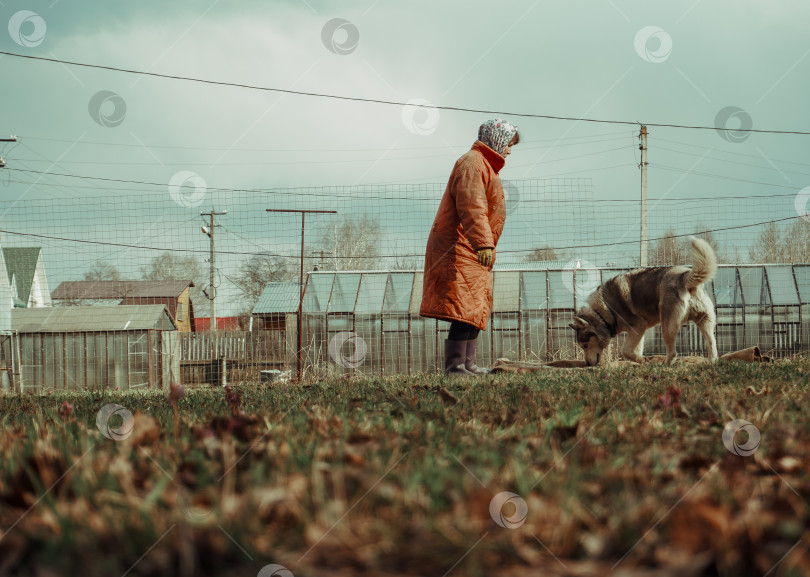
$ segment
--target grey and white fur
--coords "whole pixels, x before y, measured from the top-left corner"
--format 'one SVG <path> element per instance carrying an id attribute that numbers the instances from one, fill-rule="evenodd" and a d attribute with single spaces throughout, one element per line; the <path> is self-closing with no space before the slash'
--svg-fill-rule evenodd
<path id="1" fill-rule="evenodd" d="M 667 353 L 667 363 L 673 363 L 677 355 L 675 344 L 677 334 L 681 326 L 690 321 L 697 325 L 707 346 L 709 360 L 717 360 L 717 348 L 715 336 L 716 318 L 713 304 L 702 285 L 714 278 L 717 267 L 716 256 L 710 245 L 701 239 L 691 238 L 692 268 L 680 266 L 641 268 L 617 276 L 600 285 L 588 298 L 587 304 L 578 311 L 570 327 L 575 331 L 578 345 L 583 349 L 587 366 L 597 365 L 612 338 L 626 331 L 627 337 L 621 352 L 624 357 L 635 362 L 643 362 L 643 338 L 646 330 L 660 324 Z"/>

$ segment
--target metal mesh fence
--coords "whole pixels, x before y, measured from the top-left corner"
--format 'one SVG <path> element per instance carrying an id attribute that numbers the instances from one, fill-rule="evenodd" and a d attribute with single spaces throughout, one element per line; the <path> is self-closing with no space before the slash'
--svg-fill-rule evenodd
<path id="1" fill-rule="evenodd" d="M 304 329 L 305 368 L 321 372 L 391 374 L 438 370 L 442 368 L 442 348 L 450 323 L 418 317 L 422 272 L 398 272 L 334 273 L 321 272 L 310 274 L 305 296 Z M 538 271 L 495 271 L 493 275 L 493 309 L 488 328 L 479 335 L 478 359 L 489 364 L 499 358 L 540 362 L 580 356 L 568 325 L 594 286 L 624 271 L 620 269 L 573 268 Z M 717 339 L 720 355 L 756 345 L 773 356 L 782 357 L 810 351 L 810 265 L 724 265 L 719 268 L 716 279 L 705 286 L 717 313 Z M 681 328 L 676 341 L 679 354 L 705 355 L 704 342 L 695 324 L 688 324 Z M 667 352 L 658 326 L 645 333 L 644 348 L 646 354 L 663 355 Z M 380 286 L 373 300 L 364 302 L 363 310 L 347 310 L 346 302 L 361 302 L 359 294 Z M 613 346 L 618 350 L 623 342 L 621 335 Z M 351 298 L 346 298 L 346 285 L 353 289 Z"/>
<path id="2" fill-rule="evenodd" d="M 27 190 L 17 200 L 0 202 L 0 236 L 6 268 L 7 294 L 15 316 L 22 308 L 80 306 L 108 332 L 101 305 L 164 304 L 180 336 L 175 352 L 184 381 L 221 382 L 222 372 L 204 367 L 226 364 L 225 378 L 254 379 L 264 370 L 293 371 L 297 370 L 297 312 L 302 268 L 306 290 L 301 341 L 304 365 L 313 371 L 327 370 L 402 373 L 437 370 L 448 324 L 418 317 L 425 242 L 445 185 L 440 183 L 280 189 L 232 190 L 209 187 L 189 176 L 167 187 L 96 181 L 68 186 L 52 176 L 31 177 Z M 597 195 L 589 178 L 504 180 L 508 219 L 496 253 L 493 317 L 479 344 L 482 364 L 502 356 L 535 361 L 577 355 L 568 325 L 578 304 L 602 279 L 639 265 L 640 201 Z M 716 303 L 720 352 L 755 344 L 779 356 L 808 351 L 807 309 L 810 297 L 807 268 L 801 265 L 810 262 L 810 224 L 797 213 L 794 193 L 772 195 L 650 198 L 648 205 L 649 265 L 689 264 L 688 235 L 699 235 L 713 245 L 722 266 L 711 290 Z M 702 340 L 694 327 L 684 327 L 679 338 L 680 353 L 702 351 Z M 145 282 L 126 294 L 103 292 L 103 282 Z M 657 328 L 646 337 L 646 353 L 653 354 L 663 349 Z M 205 340 L 213 299 L 219 336 Z M 81 349 L 64 347 L 67 363 L 84 363 Z M 80 298 L 66 297 L 67 288 L 94 282 Z M 367 349 L 357 367 L 339 365 L 335 358 L 359 363 L 359 338 Z M 40 387 L 66 387 L 68 381 L 32 379 Z M 12 318 L 9 328 L 19 334 L 45 329 L 26 327 Z M 182 291 L 162 290 L 174 280 L 190 281 Z M 338 355 L 330 355 L 329 342 L 343 338 Z M 142 374 L 160 369 L 147 356 Z M 39 184 L 51 184 L 47 196 L 38 189 Z M 17 380 L 29 374 L 16 365 Z M 97 386 L 114 386 L 110 377 Z"/>

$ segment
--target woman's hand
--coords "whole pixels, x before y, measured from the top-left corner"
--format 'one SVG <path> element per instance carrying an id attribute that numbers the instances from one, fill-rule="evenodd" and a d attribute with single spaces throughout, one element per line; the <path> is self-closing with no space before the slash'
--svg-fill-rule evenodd
<path id="1" fill-rule="evenodd" d="M 486 267 L 490 267 L 494 262 L 494 258 L 493 249 L 486 248 L 480 250 L 477 252 L 478 260 L 479 264 Z"/>

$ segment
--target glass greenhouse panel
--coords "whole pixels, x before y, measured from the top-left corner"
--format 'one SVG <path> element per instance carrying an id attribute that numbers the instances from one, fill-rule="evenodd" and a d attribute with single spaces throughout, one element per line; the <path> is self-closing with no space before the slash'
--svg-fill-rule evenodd
<path id="1" fill-rule="evenodd" d="M 325 274 L 310 274 L 308 280 L 305 291 L 303 303 L 303 308 L 305 312 L 325 312 L 327 309 L 334 279 L 334 273 L 327 273 Z"/>
<path id="2" fill-rule="evenodd" d="M 363 273 L 358 290 L 359 292 L 355 312 L 359 314 L 362 313 L 381 313 L 385 294 L 386 286 L 388 282 L 388 272 L 382 273 Z"/>
<path id="3" fill-rule="evenodd" d="M 716 306 L 721 307 L 737 307 L 742 306 L 741 295 L 737 279 L 736 267 L 719 267 L 714 280 L 714 296 L 716 300 Z"/>
<path id="4" fill-rule="evenodd" d="M 810 265 L 795 265 L 794 268 L 795 279 L 798 286 L 800 301 L 804 304 L 810 303 Z"/>
<path id="5" fill-rule="evenodd" d="M 352 331 L 354 328 L 354 317 L 350 314 L 341 313 L 337 314 L 331 314 L 327 315 L 328 327 L 329 332 L 348 331 Z"/>
<path id="6" fill-rule="evenodd" d="M 529 311 L 546 310 L 548 303 L 546 277 L 546 271 L 534 271 L 530 272 L 523 272 L 522 299 L 521 307 L 523 311 Z"/>
<path id="7" fill-rule="evenodd" d="M 768 284 L 773 305 L 799 305 L 799 298 L 796 289 L 796 284 L 794 281 L 792 266 L 770 266 L 766 268 Z"/>
<path id="8" fill-rule="evenodd" d="M 415 275 L 409 310 L 410 314 L 418 316 L 422 298 L 423 290 L 424 272 L 417 272 Z"/>
<path id="9" fill-rule="evenodd" d="M 353 312 L 357 300 L 361 277 L 360 273 L 351 273 L 349 274 L 337 274 L 328 309 L 329 313 L 340 312 Z"/>
<path id="10" fill-rule="evenodd" d="M 583 306 L 587 300 L 588 296 L 594 292 L 601 284 L 601 277 L 600 270 L 595 268 L 581 268 L 575 270 L 574 282 L 577 306 Z"/>
<path id="11" fill-rule="evenodd" d="M 407 313 L 409 308 L 414 279 L 414 273 L 391 273 L 389 278 L 383 303 L 383 312 L 398 312 Z"/>
<path id="12" fill-rule="evenodd" d="M 519 292 L 520 286 L 520 271 L 498 271 L 493 274 L 493 312 L 518 312 L 520 304 L 520 296 Z"/>
<path id="13" fill-rule="evenodd" d="M 549 300 L 549 308 L 554 309 L 574 309 L 573 276 L 572 271 L 548 271 Z"/>
<path id="14" fill-rule="evenodd" d="M 740 279 L 744 300 L 745 306 L 765 306 L 770 305 L 763 267 L 759 266 L 757 267 L 739 267 Z"/>

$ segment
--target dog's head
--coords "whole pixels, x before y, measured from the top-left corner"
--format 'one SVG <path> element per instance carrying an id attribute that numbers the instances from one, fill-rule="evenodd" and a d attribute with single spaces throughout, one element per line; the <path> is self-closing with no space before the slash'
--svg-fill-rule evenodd
<path id="1" fill-rule="evenodd" d="M 574 322 L 568 325 L 575 331 L 577 344 L 583 349 L 587 366 L 594 366 L 600 363 L 603 352 L 607 347 L 611 339 L 610 334 L 608 329 L 595 313 L 589 309 L 585 308 L 580 310 L 574 318 Z"/>

